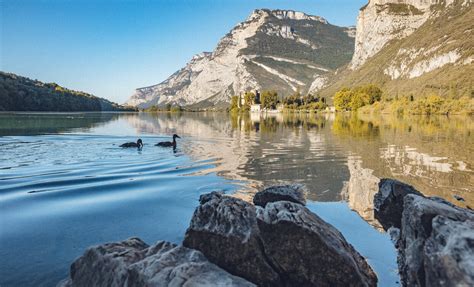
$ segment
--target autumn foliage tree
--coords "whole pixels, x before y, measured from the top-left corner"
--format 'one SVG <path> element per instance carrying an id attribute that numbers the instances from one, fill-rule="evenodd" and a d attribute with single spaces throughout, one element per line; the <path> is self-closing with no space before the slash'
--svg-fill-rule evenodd
<path id="1" fill-rule="evenodd" d="M 370 105 L 381 100 L 383 93 L 381 89 L 374 85 L 368 84 L 369 85 L 358 86 L 352 89 L 344 88 L 337 92 L 334 97 L 334 103 L 336 110 L 341 111 L 355 111 L 362 107 L 366 105 Z"/>

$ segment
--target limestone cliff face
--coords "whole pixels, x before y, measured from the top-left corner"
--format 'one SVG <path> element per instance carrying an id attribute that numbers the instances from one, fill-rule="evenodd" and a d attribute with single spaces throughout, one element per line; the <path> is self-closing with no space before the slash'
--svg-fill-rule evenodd
<path id="1" fill-rule="evenodd" d="M 309 90 L 311 86 L 318 88 L 326 74 L 336 68 L 349 62 L 352 56 L 354 39 L 354 28 L 339 27 L 329 24 L 324 18 L 294 11 L 284 10 L 263 10 L 254 11 L 244 22 L 238 24 L 226 35 L 221 39 L 213 52 L 197 55 L 184 67 L 159 84 L 138 89 L 126 104 L 143 108 L 155 105 L 176 104 L 184 106 L 192 105 L 201 107 L 222 106 L 227 105 L 231 96 L 247 90 L 260 89 L 270 89 L 286 95 L 298 89 L 304 92 Z"/>
<path id="2" fill-rule="evenodd" d="M 410 35 L 426 22 L 426 21 L 434 11 L 434 7 L 450 5 L 454 0 L 370 0 L 368 4 L 361 9 L 358 18 L 355 52 L 351 64 L 351 68 L 356 69 L 363 64 L 371 57 L 381 50 L 388 42 L 394 39 L 401 39 Z"/>
<path id="3" fill-rule="evenodd" d="M 474 35 L 474 9 L 472 4 L 474 0 L 409 0 L 372 0 L 361 9 L 358 21 L 354 56 L 348 69 L 341 69 L 336 76 L 329 77 L 324 86 L 319 92 L 322 96 L 331 97 L 340 89 L 369 83 L 379 85 L 388 96 L 404 95 L 425 96 L 433 93 L 442 96 L 454 95 L 471 97 L 472 91 L 472 75 L 474 71 L 474 45 L 472 40 Z"/>

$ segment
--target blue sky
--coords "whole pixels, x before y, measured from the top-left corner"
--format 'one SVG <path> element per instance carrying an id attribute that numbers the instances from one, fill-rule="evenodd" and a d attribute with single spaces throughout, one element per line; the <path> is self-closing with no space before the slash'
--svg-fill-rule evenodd
<path id="1" fill-rule="evenodd" d="M 212 51 L 220 38 L 226 34 L 236 23 L 243 21 L 255 8 L 290 9 L 324 17 L 332 24 L 343 26 L 355 25 L 358 9 L 365 4 L 367 0 L 189 0 L 135 0 L 0 0 L 0 70 L 14 73 L 47 82 L 55 82 L 68 88 L 85 91 L 123 104 L 136 88 L 159 83 L 188 62 L 193 55 L 205 51 Z"/>

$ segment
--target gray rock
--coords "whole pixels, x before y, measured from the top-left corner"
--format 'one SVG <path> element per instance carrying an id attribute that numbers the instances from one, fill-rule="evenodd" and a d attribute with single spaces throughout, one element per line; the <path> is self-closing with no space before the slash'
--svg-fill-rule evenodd
<path id="1" fill-rule="evenodd" d="M 114 243 L 109 243 L 87 249 L 86 252 L 73 263 L 70 268 L 70 277 L 68 281 L 61 283 L 65 286 L 124 286 L 128 276 L 127 267 L 132 264 L 144 258 L 145 251 L 149 246 L 144 242 L 137 238 L 131 238 L 125 241 Z"/>
<path id="2" fill-rule="evenodd" d="M 394 246 L 398 248 L 399 241 L 400 237 L 400 229 L 395 227 L 390 227 L 387 231 Z"/>
<path id="3" fill-rule="evenodd" d="M 182 245 L 201 251 L 209 260 L 230 273 L 244 278 L 261 286 L 375 286 L 377 281 L 376 276 L 362 256 L 345 240 L 341 233 L 318 217 L 301 204 L 285 201 L 267 203 L 265 208 L 254 206 L 240 199 L 215 194 L 203 197 L 202 204 L 196 209 Z"/>
<path id="4" fill-rule="evenodd" d="M 287 185 L 279 185 L 268 187 L 261 191 L 256 193 L 253 200 L 253 203 L 258 206 L 265 207 L 266 204 L 270 202 L 283 201 L 288 201 L 306 205 L 306 191 L 303 185 L 295 184 Z"/>
<path id="5" fill-rule="evenodd" d="M 467 220 L 463 222 L 454 221 L 443 216 L 436 216 L 432 222 L 432 228 L 431 236 L 426 240 L 424 248 L 424 255 L 425 259 L 424 263 L 426 276 L 426 286 L 474 286 L 474 221 Z"/>
<path id="6" fill-rule="evenodd" d="M 223 196 L 224 196 L 224 192 L 220 191 L 213 191 L 213 192 L 201 195 L 199 199 L 199 201 L 201 205 L 206 203 L 214 198 L 219 198 Z"/>
<path id="7" fill-rule="evenodd" d="M 391 227 L 400 228 L 403 209 L 403 200 L 406 195 L 411 194 L 415 194 L 420 196 L 424 196 L 411 186 L 392 179 L 381 179 L 379 185 L 379 190 L 374 197 L 374 215 L 375 217 L 386 231 Z"/>
<path id="8" fill-rule="evenodd" d="M 426 265 L 433 260 L 436 250 L 442 250 L 443 240 L 454 240 L 461 244 L 461 238 L 467 238 L 465 232 L 462 236 L 456 232 L 463 230 L 462 226 L 471 225 L 465 221 L 474 221 L 474 213 L 466 209 L 460 208 L 439 199 L 434 200 L 415 195 L 407 195 L 404 199 L 404 209 L 402 217 L 400 238 L 399 245 L 399 256 L 398 260 L 401 279 L 403 284 L 407 286 L 429 286 L 426 279 L 429 277 L 437 278 L 441 273 L 448 274 L 453 266 L 449 266 L 453 261 L 444 265 L 440 262 L 439 269 L 435 269 Z M 474 260 L 474 254 L 471 249 L 467 249 L 462 250 L 468 253 L 463 255 L 470 259 L 464 260 L 467 262 Z M 452 253 L 446 259 L 450 256 L 456 259 L 456 247 L 450 245 L 448 249 L 443 249 L 443 251 Z M 445 283 L 437 282 L 436 286 L 451 286 L 449 281 Z M 452 230 L 443 225 L 443 220 L 452 224 Z M 457 231 L 444 238 L 440 234 L 446 235 L 448 230 Z M 463 270 L 463 268 L 459 265 L 456 270 Z M 441 269 L 448 267 L 450 269 L 443 270 Z M 459 260 L 455 264 L 461 264 Z M 437 274 L 431 273 L 435 270 Z M 439 217 L 436 221 L 433 219 Z M 466 239 L 468 243 L 470 239 Z"/>
<path id="9" fill-rule="evenodd" d="M 258 224 L 266 255 L 272 264 L 278 270 L 286 286 L 376 286 L 377 277 L 365 260 L 345 239 L 341 233 L 302 205 L 291 202 L 280 201 L 267 204 L 265 208 L 257 208 Z"/>
<path id="10" fill-rule="evenodd" d="M 199 251 L 193 250 L 167 242 L 161 241 L 150 247 L 138 238 L 133 238 L 122 242 L 105 244 L 100 246 L 90 248 L 72 264 L 70 278 L 60 283 L 59 286 L 211 286 L 256 286 L 243 279 L 230 274 L 211 263 Z"/>
<path id="11" fill-rule="evenodd" d="M 254 206 L 242 200 L 235 198 L 215 193 L 201 197 L 201 204 L 195 211 L 183 242 L 184 246 L 201 251 L 210 261 L 224 269 L 230 273 L 244 278 L 261 286 L 277 286 L 281 285 L 279 276 L 269 264 L 263 251 L 262 245 L 256 220 L 256 211 Z"/>

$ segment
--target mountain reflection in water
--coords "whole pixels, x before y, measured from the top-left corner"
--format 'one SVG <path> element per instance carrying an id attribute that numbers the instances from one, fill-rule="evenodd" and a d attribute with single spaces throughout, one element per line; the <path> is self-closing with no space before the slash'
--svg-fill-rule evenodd
<path id="1" fill-rule="evenodd" d="M 16 114 L 0 113 L 0 258 L 0 286 L 52 286 L 67 274 L 69 264 L 90 245 L 138 236 L 151 243 L 159 239 L 180 243 L 201 194 L 218 189 L 250 201 L 256 191 L 269 184 L 292 182 L 305 184 L 310 192 L 308 207 L 341 231 L 351 244 L 365 256 L 376 271 L 381 286 L 393 286 L 397 280 L 395 251 L 387 235 L 372 228 L 366 222 L 380 230 L 380 226 L 373 216 L 373 196 L 377 191 L 380 178 L 391 177 L 413 185 L 426 195 L 442 197 L 461 206 L 474 206 L 473 185 L 474 123 L 471 117 L 413 117 L 409 118 L 356 116 L 337 114 L 315 115 L 311 114 L 231 115 L 224 113 L 196 113 L 166 114 L 130 113 Z M 181 136 L 176 153 L 171 150 L 153 146 L 159 141 L 169 140 L 174 132 Z M 139 136 L 144 140 L 143 151 L 117 148 L 120 143 L 136 140 Z M 32 259 L 26 269 L 24 262 L 25 258 Z M 454 195 L 462 197 L 464 201 L 455 200 Z"/>
<path id="2" fill-rule="evenodd" d="M 214 170 L 221 176 L 248 182 L 240 194 L 249 196 L 262 186 L 279 182 L 297 182 L 306 184 L 311 192 L 308 199 L 319 201 L 338 201 L 346 198 L 358 212 L 364 214 L 372 206 L 358 207 L 360 203 L 351 203 L 351 194 L 365 194 L 370 199 L 376 191 L 378 178 L 391 177 L 413 185 L 425 194 L 431 196 L 439 196 L 462 206 L 474 206 L 474 179 L 472 155 L 474 151 L 474 123 L 471 117 L 417 117 L 399 118 L 390 116 L 368 117 L 370 116 L 280 114 L 263 116 L 257 115 L 231 115 L 211 113 L 207 114 L 146 114 L 128 118 L 129 123 L 141 132 L 153 133 L 176 132 L 192 138 L 192 143 L 183 147 L 187 153 L 197 158 L 210 157 L 220 159 Z M 464 198 L 465 202 L 456 201 L 454 194 Z"/>

